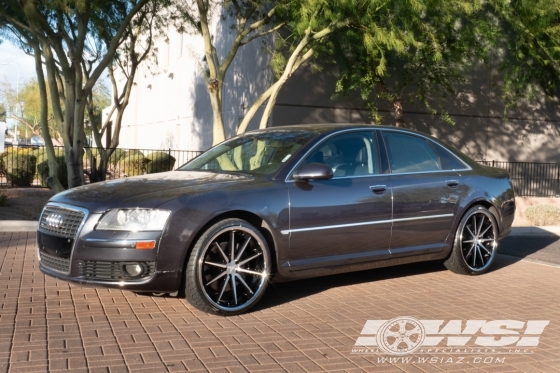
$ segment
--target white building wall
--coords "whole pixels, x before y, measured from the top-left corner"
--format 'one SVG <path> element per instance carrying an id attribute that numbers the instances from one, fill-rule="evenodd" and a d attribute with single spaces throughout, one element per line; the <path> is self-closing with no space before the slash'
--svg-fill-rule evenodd
<path id="1" fill-rule="evenodd" d="M 205 150 L 212 146 L 212 110 L 208 93 L 206 80 L 203 70 L 207 67 L 203 60 L 204 46 L 201 36 L 178 33 L 174 27 L 170 27 L 167 35 L 168 41 L 160 40 L 156 42 L 158 64 L 143 64 L 138 70 L 129 105 L 125 111 L 120 134 L 119 148 L 194 150 Z M 223 102 L 223 117 L 227 137 L 233 136 L 236 132 L 241 118 L 248 107 L 270 84 L 273 78 L 269 65 L 269 55 L 265 49 L 271 42 L 272 38 L 261 38 L 241 47 L 229 69 L 224 83 Z M 228 21 L 219 21 L 221 17 L 215 17 L 212 27 L 216 48 L 221 60 L 225 56 L 234 37 Z M 249 128 L 254 128 L 259 125 L 256 119 Z M 123 76 L 118 82 L 121 86 L 125 81 Z M 104 109 L 104 116 L 108 115 L 109 109 Z"/>

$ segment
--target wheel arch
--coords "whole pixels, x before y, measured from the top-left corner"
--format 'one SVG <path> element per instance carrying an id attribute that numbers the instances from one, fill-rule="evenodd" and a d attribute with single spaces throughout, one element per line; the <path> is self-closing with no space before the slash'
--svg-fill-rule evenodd
<path id="1" fill-rule="evenodd" d="M 262 217 L 252 212 L 244 210 L 230 210 L 214 216 L 203 225 L 194 235 L 187 250 L 182 269 L 183 273 L 186 269 L 192 250 L 199 238 L 213 225 L 220 221 L 231 218 L 235 218 L 245 220 L 259 230 L 265 239 L 270 251 L 271 259 L 271 273 L 272 277 L 276 273 L 278 260 L 277 253 L 277 246 L 272 233 L 272 229 L 269 223 Z M 180 288 L 180 290 L 184 288 L 185 277 L 183 274 Z"/>
<path id="2" fill-rule="evenodd" d="M 494 218 L 496 222 L 498 229 L 498 236 L 502 230 L 500 214 L 498 210 L 492 202 L 486 199 L 480 198 L 472 201 L 467 205 L 464 208 L 461 215 L 457 221 L 455 228 L 456 231 L 460 222 L 464 215 L 473 207 L 477 205 L 483 206 L 490 211 Z"/>

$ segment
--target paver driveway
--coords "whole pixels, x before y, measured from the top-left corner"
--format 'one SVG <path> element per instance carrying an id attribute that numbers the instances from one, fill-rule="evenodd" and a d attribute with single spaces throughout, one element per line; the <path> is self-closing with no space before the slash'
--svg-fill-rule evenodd
<path id="1" fill-rule="evenodd" d="M 126 291 L 84 288 L 46 277 L 39 271 L 35 251 L 35 233 L 20 232 L 0 234 L 0 372 L 69 371 L 111 372 L 224 371 L 240 372 L 249 371 L 411 371 L 508 371 L 543 372 L 560 371 L 560 268 L 523 261 L 500 255 L 492 272 L 479 277 L 459 276 L 445 270 L 437 263 L 419 264 L 271 285 L 259 307 L 249 314 L 227 318 L 208 315 L 195 309 L 182 299 L 142 296 Z M 470 320 L 550 320 L 537 346 L 528 354 L 502 355 L 497 363 L 484 364 L 482 359 L 493 355 L 476 355 L 430 354 L 438 362 L 424 363 L 413 359 L 406 364 L 396 357 L 391 361 L 376 354 L 352 354 L 352 349 L 367 320 L 386 320 L 408 315 L 417 319 Z"/>

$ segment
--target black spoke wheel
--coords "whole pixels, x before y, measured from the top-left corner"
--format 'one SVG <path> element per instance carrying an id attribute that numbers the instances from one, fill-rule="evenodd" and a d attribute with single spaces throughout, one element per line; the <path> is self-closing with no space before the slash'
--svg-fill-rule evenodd
<path id="1" fill-rule="evenodd" d="M 227 315 L 232 315 L 245 312 L 253 306 L 260 298 L 264 294 L 270 274 L 270 254 L 266 241 L 260 232 L 250 224 L 240 219 L 227 219 L 216 224 L 208 229 L 199 239 L 193 249 L 187 266 L 186 277 L 186 296 L 191 303 L 203 311 Z"/>
<path id="2" fill-rule="evenodd" d="M 485 208 L 481 206 L 475 206 L 468 211 L 463 217 L 458 227 L 451 256 L 444 263 L 447 268 L 452 271 L 457 273 L 474 275 L 481 274 L 487 271 L 494 260 L 497 250 L 497 243 L 498 231 L 494 216 Z"/>

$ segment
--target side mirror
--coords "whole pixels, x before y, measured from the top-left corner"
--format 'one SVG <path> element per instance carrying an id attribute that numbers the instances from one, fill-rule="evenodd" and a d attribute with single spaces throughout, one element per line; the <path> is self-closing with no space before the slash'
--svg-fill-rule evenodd
<path id="1" fill-rule="evenodd" d="M 293 177 L 296 181 L 319 180 L 324 180 L 333 178 L 333 172 L 331 167 L 325 164 L 321 163 L 311 163 L 304 166 L 298 171 L 294 172 Z"/>

